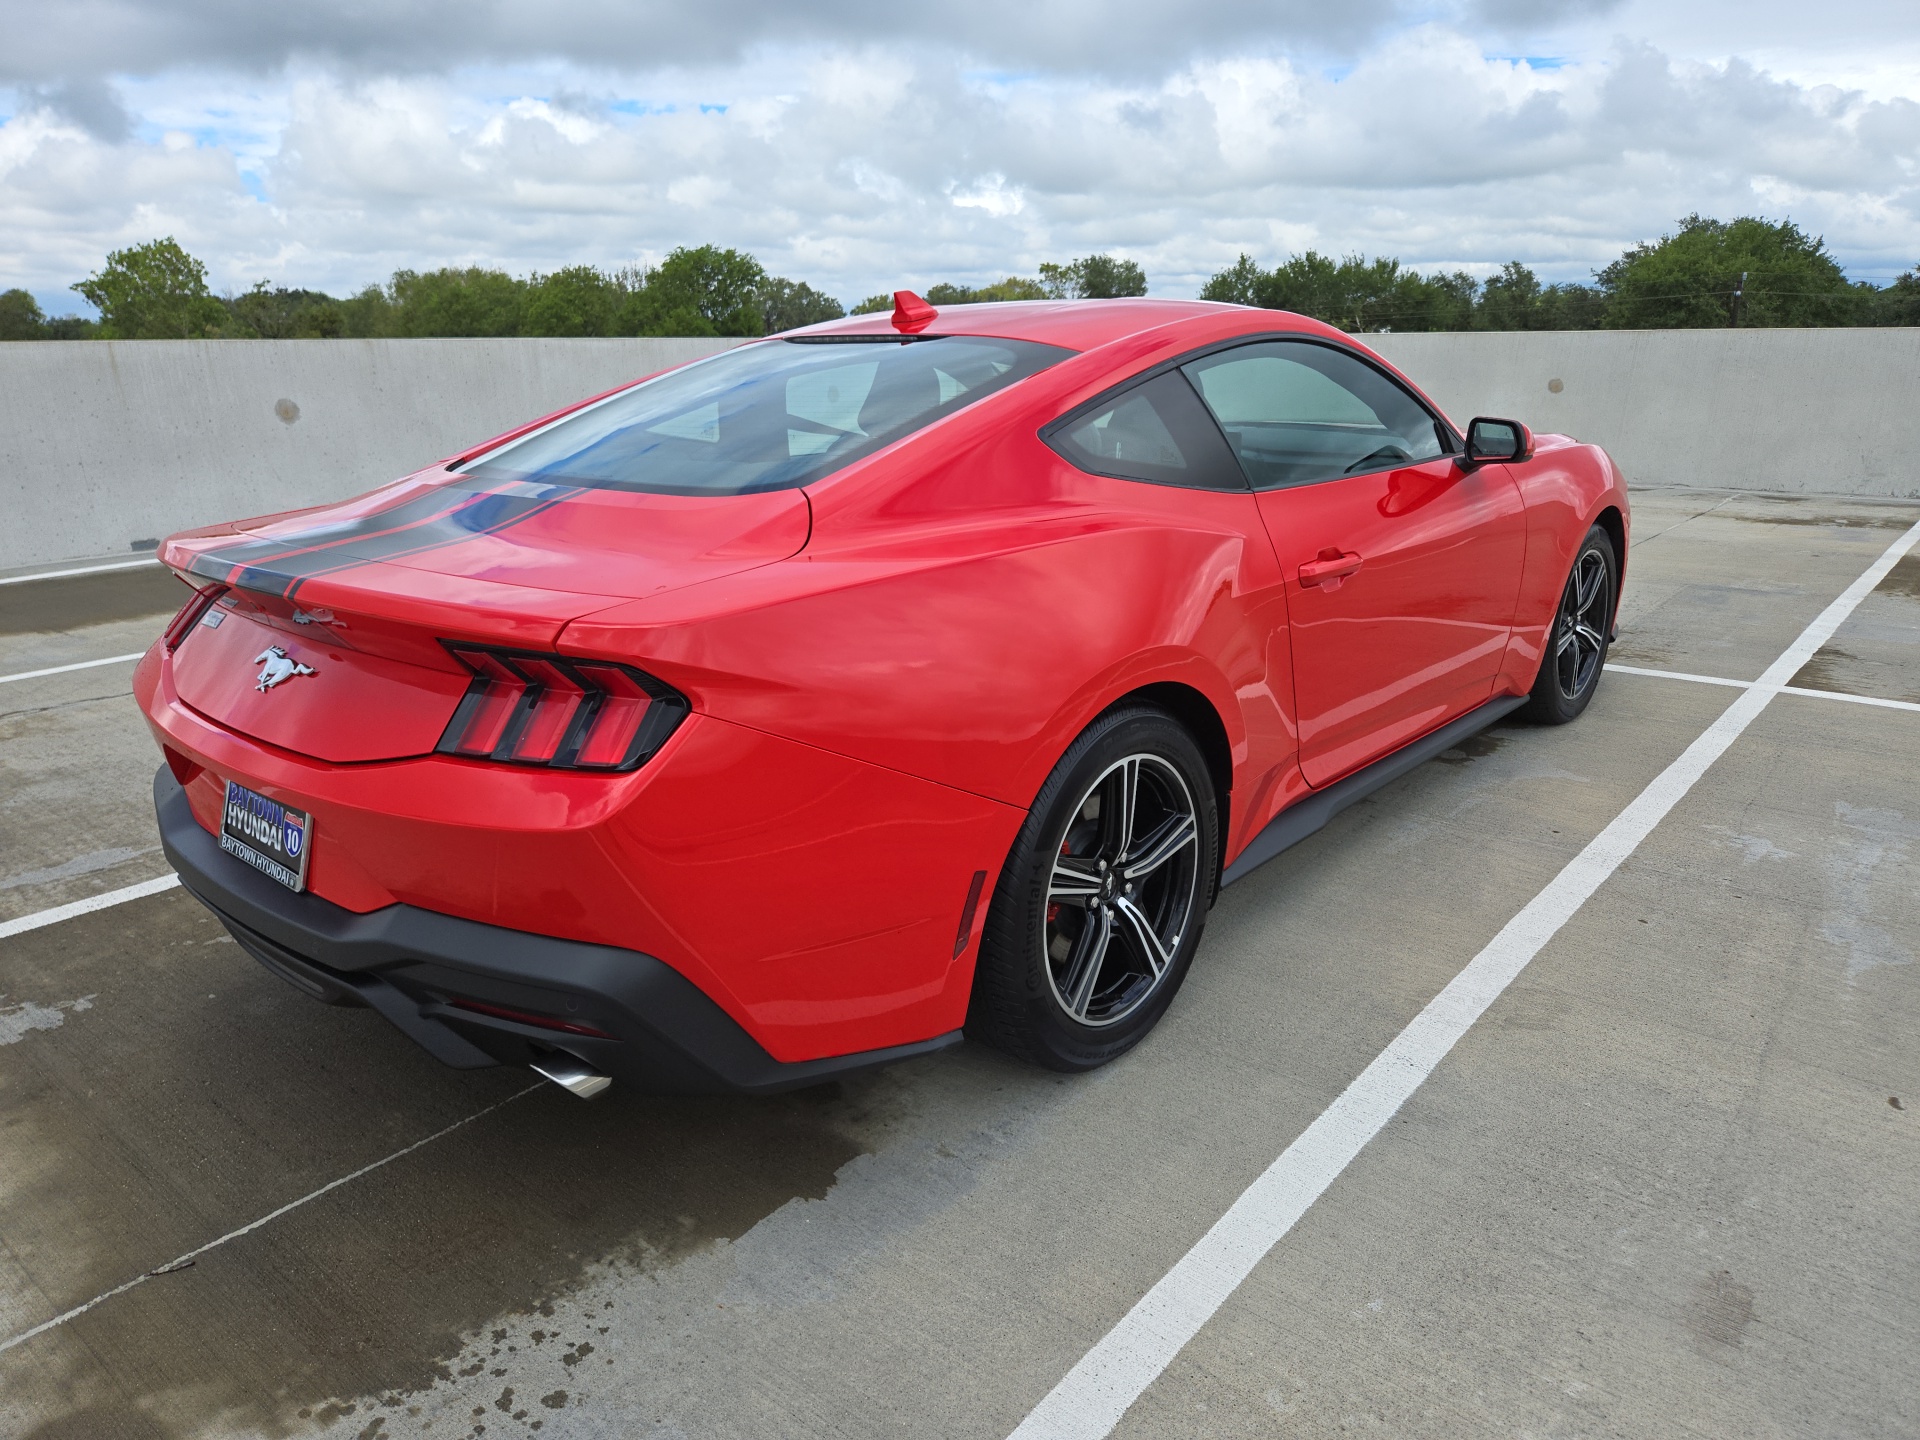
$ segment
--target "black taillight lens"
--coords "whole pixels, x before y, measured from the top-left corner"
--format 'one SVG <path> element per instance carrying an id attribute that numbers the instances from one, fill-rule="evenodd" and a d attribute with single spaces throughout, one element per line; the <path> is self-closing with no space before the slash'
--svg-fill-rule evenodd
<path id="1" fill-rule="evenodd" d="M 550 768 L 619 771 L 635 769 L 660 748 L 691 709 L 685 696 L 651 676 L 617 663 L 443 642 L 473 677 L 436 749 L 441 754 Z"/>
<path id="2" fill-rule="evenodd" d="M 165 651 L 170 654 L 176 650 L 194 626 L 200 621 L 207 611 L 230 587 L 224 584 L 212 584 L 196 591 L 168 626 L 163 637 Z"/>

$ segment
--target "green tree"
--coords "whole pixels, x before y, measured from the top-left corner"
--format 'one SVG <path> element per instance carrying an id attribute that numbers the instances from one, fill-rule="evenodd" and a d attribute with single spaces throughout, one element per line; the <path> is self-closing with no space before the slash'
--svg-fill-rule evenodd
<path id="1" fill-rule="evenodd" d="M 807 284 L 771 275 L 760 284 L 757 291 L 762 313 L 763 333 L 772 334 L 844 317 L 846 311 L 839 301 L 816 290 Z"/>
<path id="2" fill-rule="evenodd" d="M 245 293 L 224 302 L 230 317 L 225 334 L 272 339 L 307 338 L 334 338 L 344 334 L 345 322 L 340 303 L 322 292 L 300 289 L 270 288 L 264 279 Z"/>
<path id="3" fill-rule="evenodd" d="M 1601 328 L 1604 322 L 1606 297 L 1598 287 L 1569 282 L 1549 286 L 1542 292 L 1540 303 L 1542 322 L 1538 328 L 1549 330 L 1589 330 Z"/>
<path id="4" fill-rule="evenodd" d="M 16 288 L 0 293 L 0 341 L 33 340 L 45 338 L 45 319 L 35 298 L 27 290 Z"/>
<path id="5" fill-rule="evenodd" d="M 1920 266 L 1897 278 L 1890 286 L 1875 292 L 1871 300 L 1868 313 L 1869 323 L 1882 326 L 1920 326 Z"/>
<path id="6" fill-rule="evenodd" d="M 1474 328 L 1480 286 L 1476 278 L 1463 270 L 1449 273 L 1438 272 L 1422 277 L 1408 272 L 1403 281 L 1406 307 L 1399 318 L 1385 327 L 1399 330 L 1462 331 Z"/>
<path id="7" fill-rule="evenodd" d="M 104 269 L 71 287 L 101 311 L 101 337 L 124 339 L 197 338 L 220 334 L 228 323 L 228 311 L 207 289 L 204 265 L 189 254 L 170 236 L 108 254 Z"/>
<path id="8" fill-rule="evenodd" d="M 388 338 L 398 334 L 398 320 L 394 305 L 385 289 L 378 285 L 369 285 L 354 295 L 337 303 L 343 318 L 343 334 L 350 338 Z"/>
<path id="9" fill-rule="evenodd" d="M 546 276 L 535 275 L 528 283 L 521 334 L 547 336 L 602 336 L 614 334 L 617 317 L 627 297 L 626 289 L 617 276 L 609 275 L 590 265 L 570 266 Z"/>
<path id="10" fill-rule="evenodd" d="M 1543 288 L 1533 270 L 1518 261 L 1509 261 L 1482 286 L 1479 312 L 1477 316 L 1478 328 L 1493 330 L 1532 330 L 1544 328 Z"/>
<path id="11" fill-rule="evenodd" d="M 1105 254 L 1098 254 L 1074 260 L 1063 265 L 1047 262 L 1040 266 L 1040 282 L 1045 288 L 1048 298 L 1065 299 L 1099 299 L 1143 296 L 1147 294 L 1147 282 L 1143 269 L 1137 262 L 1121 259 Z"/>
<path id="12" fill-rule="evenodd" d="M 1517 261 L 1508 262 L 1482 285 L 1473 327 L 1486 330 L 1578 330 L 1599 328 L 1606 298 L 1597 288 L 1573 283 L 1542 286 L 1532 269 Z"/>
<path id="13" fill-rule="evenodd" d="M 1044 300 L 1050 298 L 1049 291 L 1041 282 L 1027 277 L 1009 276 L 981 287 L 970 287 L 949 282 L 940 282 L 930 287 L 923 297 L 934 306 L 1015 301 Z"/>
<path id="14" fill-rule="evenodd" d="M 1251 256 L 1242 251 L 1234 264 L 1213 275 L 1201 289 L 1200 298 L 1215 302 L 1256 307 L 1261 305 L 1261 293 L 1265 274 Z"/>
<path id="15" fill-rule="evenodd" d="M 855 315 L 889 312 L 895 307 L 892 293 L 888 292 L 869 296 L 851 308 L 849 313 Z"/>
<path id="16" fill-rule="evenodd" d="M 1872 303 L 1870 287 L 1851 285 L 1819 237 L 1808 236 L 1791 221 L 1771 222 L 1754 216 L 1721 222 L 1694 214 L 1683 219 L 1675 233 L 1635 246 L 1596 274 L 1604 298 L 1607 328 L 1667 328 L 1729 326 L 1814 326 L 1859 323 Z"/>
<path id="17" fill-rule="evenodd" d="M 1423 276 L 1388 257 L 1370 261 L 1356 254 L 1337 260 L 1310 250 L 1265 272 L 1245 253 L 1233 265 L 1213 276 L 1200 292 L 1203 299 L 1294 311 L 1352 331 L 1470 329 L 1475 313 L 1477 282 L 1464 272 Z"/>
<path id="18" fill-rule="evenodd" d="M 422 273 L 406 270 L 396 271 L 387 290 L 394 310 L 395 333 L 409 337 L 467 337 L 519 335 L 526 303 L 527 284 L 503 272 L 479 267 L 448 268 Z"/>
<path id="19" fill-rule="evenodd" d="M 705 244 L 696 248 L 676 247 L 660 265 L 646 272 L 640 285 L 633 287 L 620 317 L 619 329 L 626 334 L 690 336 L 706 335 L 755 336 L 765 333 L 765 320 L 757 292 L 769 277 L 751 254 Z"/>

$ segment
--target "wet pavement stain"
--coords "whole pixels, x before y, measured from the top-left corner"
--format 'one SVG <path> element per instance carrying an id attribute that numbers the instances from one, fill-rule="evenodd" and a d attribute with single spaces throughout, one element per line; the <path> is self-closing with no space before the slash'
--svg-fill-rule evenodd
<path id="1" fill-rule="evenodd" d="M 1789 683 L 1796 687 L 1847 693 L 1869 693 L 1855 688 L 1848 678 L 1848 670 L 1859 663 L 1858 657 L 1839 647 L 1830 643 L 1819 649 L 1811 659 L 1796 672 Z"/>
<path id="2" fill-rule="evenodd" d="M 1623 639 L 1610 646 L 1606 658 L 1609 663 L 1627 664 L 1645 668 L 1675 668 L 1671 648 L 1656 642 L 1632 637 Z"/>
<path id="3" fill-rule="evenodd" d="M 100 623 L 154 616 L 160 621 L 177 611 L 192 592 L 168 570 L 156 564 L 148 568 L 0 586 L 0 635 L 62 632 Z"/>
<path id="4" fill-rule="evenodd" d="M 604 1265 L 533 1313 L 503 1314 L 468 1335 L 451 1379 L 405 1397 L 371 1397 L 379 1406 L 400 1405 L 395 1427 L 408 1438 L 468 1433 L 476 1419 L 489 1424 L 488 1436 L 529 1434 L 542 1411 L 532 1398 L 558 1394 L 568 1414 L 560 1435 L 622 1433 L 619 1419 L 645 1413 L 659 1434 L 704 1434 L 715 1412 L 712 1386 L 757 1385 L 832 1331 L 874 1273 L 897 1259 L 902 1241 L 923 1246 L 965 1195 L 1027 1150 L 1033 1120 L 1085 1083 L 1081 1077 L 1036 1077 L 994 1052 L 961 1048 L 861 1079 L 869 1093 L 846 1099 L 862 1113 L 861 1133 L 882 1136 L 872 1152 L 847 1164 L 826 1196 L 787 1203 L 743 1236 L 641 1275 L 617 1264 Z M 497 1395 L 508 1384 L 528 1418 L 524 1431 L 498 1424 Z M 728 1434 L 809 1434 L 820 1427 L 791 1421 Z M 336 1420 L 319 1433 L 326 1440 L 353 1440 L 353 1420 Z M 919 1328 L 908 1320 L 905 1332 L 870 1338 L 888 1348 Z M 737 1372 L 723 1377 L 708 1368 L 722 1356 Z M 342 1397 L 341 1403 L 368 1404 L 368 1397 Z"/>
<path id="5" fill-rule="evenodd" d="M 1917 958 L 1902 931 L 1900 919 L 1913 890 L 1913 847 L 1920 839 L 1920 824 L 1896 809 L 1855 805 L 1835 801 L 1835 816 L 1841 828 L 1822 850 L 1822 867 L 1828 889 L 1827 915 L 1819 930 L 1820 937 L 1847 954 L 1845 976 L 1850 984 L 1870 978 L 1883 967 L 1913 965 Z"/>
<path id="6" fill-rule="evenodd" d="M 372 1409 L 404 1413 L 405 1397 L 451 1377 L 466 1336 L 498 1315 L 538 1313 L 594 1266 L 650 1272 L 746 1232 L 784 1204 L 825 1196 L 848 1161 L 869 1151 L 876 1106 L 856 1080 L 771 1099 L 645 1097 L 616 1090 L 589 1105 L 545 1085 L 470 1125 L 0 1356 L 0 1392 L 34 1421 L 27 1438 L 292 1434 L 329 1419 L 361 1425 Z M 0 1052 L 0 1111 L 11 1172 L 0 1203 L 0 1239 L 30 1267 L 36 1303 L 7 1328 L 14 1332 L 127 1279 L 525 1087 L 522 1073 L 442 1071 L 367 1012 L 337 1012 L 310 1002 L 227 946 L 201 945 L 212 919 L 179 894 L 141 903 L 147 914 L 88 917 L 56 940 L 21 936 L 9 958 L 36 984 L 95 976 L 101 996 L 77 1041 L 68 1024 Z M 566 1336 L 575 1366 L 593 1354 L 588 1335 Z"/>
<path id="7" fill-rule="evenodd" d="M 67 1430 L 68 1416 L 28 1435 L 144 1433 L 173 1437 L 203 1434 L 212 1423 L 228 1433 L 282 1437 L 354 1412 L 355 1404 L 322 1404 L 331 1396 L 361 1396 L 360 1413 L 452 1379 L 465 1332 L 504 1313 L 539 1313 L 590 1265 L 616 1262 L 643 1273 L 745 1231 L 790 1200 L 823 1196 L 860 1145 L 833 1123 L 834 1097 L 808 1095 L 773 1101 L 603 1100 L 590 1108 L 557 1092 L 516 1108 L 333 1202 L 331 1198 L 202 1259 L 193 1271 L 151 1283 L 70 1324 L 59 1355 L 84 1373 L 83 1349 L 141 1357 L 112 1378 L 74 1373 L 67 1382 L 85 1391 L 103 1383 L 119 1393 L 87 1407 L 85 1429 Z M 573 1368 L 593 1354 L 591 1341 L 571 1336 L 560 1363 Z"/>
<path id="8" fill-rule="evenodd" d="M 1455 766 L 1468 765 L 1474 760 L 1491 756 L 1503 748 L 1511 737 L 1500 732 L 1491 730 L 1482 732 L 1439 754 L 1436 758 L 1440 763 Z"/>
<path id="9" fill-rule="evenodd" d="M 1702 1277 L 1696 1284 L 1685 1314 L 1685 1323 L 1704 1350 L 1738 1347 L 1754 1317 L 1755 1297 L 1753 1290 L 1726 1271 L 1719 1271 Z"/>
<path id="10" fill-rule="evenodd" d="M 1786 514 L 1757 514 L 1742 510 L 1718 512 L 1715 517 L 1749 523 L 1800 528 L 1861 529 L 1903 531 L 1911 527 L 1915 517 L 1898 515 Z M 1778 497 L 1784 501 L 1793 497 Z"/>
<path id="11" fill-rule="evenodd" d="M 1897 668 L 1883 660 L 1858 655 L 1830 642 L 1821 648 L 1789 681 L 1791 686 L 1813 690 L 1899 700 L 1920 704 L 1920 693 L 1901 684 Z"/>
<path id="12" fill-rule="evenodd" d="M 1898 596 L 1920 600 L 1920 557 L 1909 555 L 1900 560 L 1876 588 L 1876 594 Z"/>

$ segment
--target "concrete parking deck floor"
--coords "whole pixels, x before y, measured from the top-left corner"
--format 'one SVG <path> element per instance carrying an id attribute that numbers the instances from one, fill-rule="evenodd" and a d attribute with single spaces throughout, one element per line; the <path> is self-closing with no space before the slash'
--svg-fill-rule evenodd
<path id="1" fill-rule="evenodd" d="M 6 1436 L 1005 1436 L 1468 961 L 1742 692 L 1622 669 L 1572 727 L 1501 727 L 1393 785 L 1221 897 L 1193 974 L 1161 1028 L 1127 1060 L 1085 1078 L 1041 1074 L 974 1046 L 778 1101 L 575 1099 L 518 1073 L 445 1071 L 370 1013 L 317 1007 L 251 962 L 177 889 L 0 939 L 0 1426 Z M 1909 1436 L 1920 1432 L 1920 914 L 1920 711 L 1781 694 L 1578 912 L 1137 1401 L 1115 1433 L 1132 1436 L 1404 1435 Z M 156 755 L 127 698 L 127 664 L 10 682 L 4 676 L 138 650 L 156 630 L 150 572 L 90 579 L 60 602 L 0 586 L 0 924 L 163 874 L 147 798 Z M 1638 494 L 1618 665 L 1751 682 L 1920 515 L 1913 504 L 1659 491 Z M 1900 563 L 1797 676 L 1795 685 L 1920 703 L 1920 557 Z M 437 1138 L 28 1339 L 35 1327 L 432 1136 Z"/>

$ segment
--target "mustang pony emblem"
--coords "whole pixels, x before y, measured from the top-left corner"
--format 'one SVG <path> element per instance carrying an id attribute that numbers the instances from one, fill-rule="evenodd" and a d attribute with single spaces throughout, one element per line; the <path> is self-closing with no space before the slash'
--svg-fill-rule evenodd
<path id="1" fill-rule="evenodd" d="M 268 648 L 255 657 L 253 663 L 263 665 L 256 679 L 256 690 L 264 692 L 295 676 L 312 675 L 317 672 L 311 667 L 292 660 L 284 649 L 276 645 Z"/>

